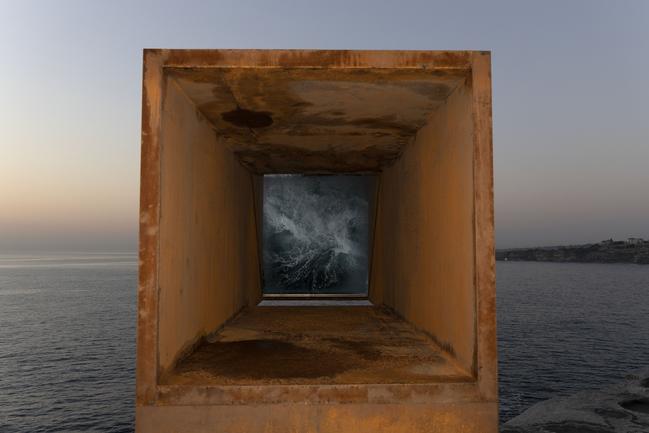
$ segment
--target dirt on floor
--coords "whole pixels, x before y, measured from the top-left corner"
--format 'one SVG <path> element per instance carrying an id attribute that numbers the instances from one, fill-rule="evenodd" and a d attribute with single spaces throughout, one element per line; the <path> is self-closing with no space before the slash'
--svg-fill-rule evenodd
<path id="1" fill-rule="evenodd" d="M 269 306 L 246 309 L 218 332 L 208 338 L 178 364 L 174 371 L 164 377 L 163 382 L 167 384 L 226 385 L 303 384 L 429 383 L 466 380 L 467 375 L 448 354 L 441 350 L 428 336 L 388 310 L 370 306 L 312 306 L 286 307 Z"/>

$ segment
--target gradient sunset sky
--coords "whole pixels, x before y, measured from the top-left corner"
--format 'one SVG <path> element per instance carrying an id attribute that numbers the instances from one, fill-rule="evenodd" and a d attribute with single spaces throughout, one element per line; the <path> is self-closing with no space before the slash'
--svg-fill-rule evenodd
<path id="1" fill-rule="evenodd" d="M 493 63 L 494 151 L 497 247 L 508 247 L 592 242 L 610 237 L 649 236 L 649 1 L 406 1 L 215 1 L 211 2 L 69 1 L 14 1 L 0 2 L 0 254 L 33 250 L 98 251 L 135 251 L 137 243 L 142 49 L 146 47 L 185 48 L 456 49 L 491 50 Z"/>

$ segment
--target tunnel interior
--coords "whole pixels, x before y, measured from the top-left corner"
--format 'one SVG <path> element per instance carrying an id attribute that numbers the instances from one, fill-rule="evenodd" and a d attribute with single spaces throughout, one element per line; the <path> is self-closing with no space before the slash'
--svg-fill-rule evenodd
<path id="1" fill-rule="evenodd" d="M 165 68 L 160 133 L 161 140 L 158 358 L 161 384 L 216 385 L 419 383 L 470 381 L 475 378 L 476 340 L 473 203 L 473 127 L 471 82 L 466 70 L 432 70 L 409 68 Z"/>

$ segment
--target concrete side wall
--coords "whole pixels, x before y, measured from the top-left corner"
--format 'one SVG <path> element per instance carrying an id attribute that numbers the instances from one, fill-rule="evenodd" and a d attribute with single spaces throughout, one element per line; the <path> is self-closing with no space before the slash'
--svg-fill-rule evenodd
<path id="1" fill-rule="evenodd" d="M 473 102 L 474 148 L 474 208 L 475 258 L 475 270 L 477 329 L 477 342 L 476 371 L 479 387 L 483 396 L 489 400 L 497 400 L 498 387 L 497 368 L 496 306 L 494 224 L 492 119 L 491 65 L 490 52 L 474 52 L 470 79 Z"/>
<path id="2" fill-rule="evenodd" d="M 295 432 L 304 433 L 339 433 L 343 432 L 366 433 L 388 432 L 395 433 L 443 433 L 452 432 L 475 433 L 498 433 L 498 415 L 496 403 L 447 403 L 445 404 L 407 404 L 403 405 L 389 404 L 297 405 L 285 404 L 245 406 L 246 405 L 194 406 L 156 406 L 138 407 L 136 429 L 139 433 L 215 433 L 254 432 L 277 433 Z"/>
<path id="3" fill-rule="evenodd" d="M 260 285 L 252 176 L 219 141 L 208 123 L 172 79 L 168 79 L 166 85 L 162 112 L 161 135 L 161 200 L 159 266 L 159 335 L 158 339 L 159 365 L 161 373 L 172 366 L 175 360 L 203 336 L 216 329 L 244 306 L 260 297 Z"/>
<path id="4" fill-rule="evenodd" d="M 436 111 L 396 163 L 384 171 L 381 176 L 372 279 L 371 298 L 375 303 L 384 303 L 415 325 L 432 335 L 441 345 L 455 355 L 460 364 L 469 371 L 474 370 L 475 332 L 475 319 L 473 204 L 473 157 L 472 96 L 467 86 L 460 86 L 449 97 L 445 105 Z"/>

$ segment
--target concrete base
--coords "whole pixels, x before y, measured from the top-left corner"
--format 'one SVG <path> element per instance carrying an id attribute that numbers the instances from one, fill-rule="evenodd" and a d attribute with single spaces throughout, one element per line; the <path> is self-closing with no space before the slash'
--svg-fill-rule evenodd
<path id="1" fill-rule="evenodd" d="M 161 379 L 157 405 L 137 408 L 137 432 L 202 432 L 219 433 L 250 432 L 280 433 L 339 432 L 448 432 L 484 433 L 497 432 L 497 404 L 481 400 L 472 378 L 428 336 L 386 309 L 372 306 L 302 306 L 282 307 L 272 306 L 246 309 L 204 342 Z"/>
<path id="2" fill-rule="evenodd" d="M 498 417 L 496 403 L 428 404 L 341 404 L 298 405 L 290 404 L 251 406 L 190 406 L 142 407 L 138 408 L 136 430 L 141 433 L 237 433 L 252 432 L 275 433 L 341 433 L 345 432 L 364 433 L 444 433 L 451 432 L 474 433 L 497 433 Z"/>
<path id="3" fill-rule="evenodd" d="M 330 384 L 395 383 L 426 383 L 470 380 L 470 375 L 426 335 L 385 309 L 370 306 L 286 307 L 271 306 L 246 309 L 181 362 L 174 371 L 164 377 L 163 384 L 202 385 Z"/>

